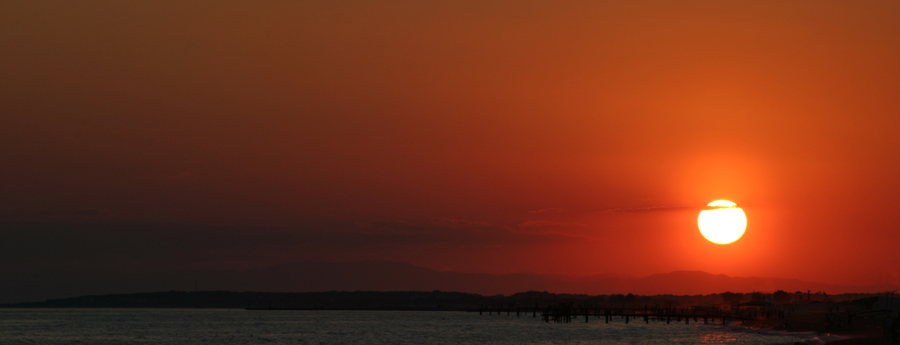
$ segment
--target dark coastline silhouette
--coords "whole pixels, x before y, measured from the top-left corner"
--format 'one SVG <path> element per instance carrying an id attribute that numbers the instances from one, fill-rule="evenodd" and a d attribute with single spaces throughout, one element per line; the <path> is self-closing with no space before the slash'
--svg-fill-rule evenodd
<path id="1" fill-rule="evenodd" d="M 288 292 L 345 291 L 457 291 L 488 296 L 526 291 L 548 291 L 562 293 L 599 295 L 604 294 L 624 294 L 655 295 L 659 294 L 688 295 L 719 293 L 726 291 L 749 293 L 756 291 L 824 291 L 829 294 L 889 291 L 897 287 L 866 286 L 862 287 L 840 286 L 791 279 L 731 277 L 694 271 L 678 271 L 639 278 L 617 275 L 574 276 L 530 273 L 521 273 L 501 275 L 480 273 L 444 272 L 416 266 L 407 263 L 374 261 L 336 263 L 330 262 L 304 261 L 276 265 L 247 271 L 177 272 L 142 273 L 138 272 L 92 272 L 37 276 L 6 277 L 0 289 L 0 303 L 12 303 L 41 301 L 51 298 L 65 298 L 77 296 L 177 290 L 200 290 Z"/>
<path id="2" fill-rule="evenodd" d="M 200 291 L 175 291 L 123 294 L 93 295 L 61 299 L 49 299 L 45 301 L 8 304 L 0 304 L 0 308 L 240 308 L 264 310 L 270 309 L 315 310 L 412 310 L 457 311 L 502 310 L 508 313 L 516 308 L 544 307 L 553 305 L 590 303 L 596 305 L 623 308 L 642 308 L 648 305 L 687 307 L 719 305 L 729 308 L 742 307 L 749 310 L 776 303 L 774 298 L 778 293 L 768 293 L 738 294 L 730 292 L 700 295 L 657 295 L 611 294 L 598 295 L 553 293 L 546 291 L 529 291 L 506 295 L 485 296 L 475 293 L 436 291 L 338 291 L 316 292 Z M 876 310 L 884 308 L 883 294 L 865 294 L 857 293 L 825 296 L 819 292 L 813 296 L 813 301 L 803 299 L 783 300 L 777 304 L 802 303 L 824 306 L 853 303 L 861 310 Z"/>

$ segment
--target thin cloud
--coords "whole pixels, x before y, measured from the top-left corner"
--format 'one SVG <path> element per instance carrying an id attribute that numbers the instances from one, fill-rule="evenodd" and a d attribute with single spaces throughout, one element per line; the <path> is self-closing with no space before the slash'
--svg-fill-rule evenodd
<path id="1" fill-rule="evenodd" d="M 547 238 L 551 238 L 555 239 L 560 242 L 564 241 L 585 240 L 592 241 L 595 239 L 592 237 L 581 235 L 570 234 L 557 231 L 549 231 L 538 234 L 537 235 Z"/>
<path id="2" fill-rule="evenodd" d="M 524 232 L 483 222 L 453 219 L 424 224 L 396 221 L 377 221 L 365 222 L 361 228 L 357 223 L 356 229 L 331 233 L 325 237 L 315 238 L 316 241 L 363 245 L 369 244 L 402 243 L 406 244 L 415 243 L 423 244 L 434 243 L 444 244 L 449 243 L 460 244 L 471 243 L 501 245 L 507 244 L 540 243 L 575 240 L 574 236 L 563 236 L 558 232 Z M 547 223 L 535 223 L 535 227 L 569 225 L 578 224 L 574 223 L 545 222 Z"/>
<path id="3" fill-rule="evenodd" d="M 662 205 L 658 206 L 635 207 L 625 208 L 610 208 L 599 212 L 604 213 L 609 213 L 632 212 L 646 212 L 669 211 L 674 211 L 698 208 L 694 207 L 685 205 Z"/>
<path id="4" fill-rule="evenodd" d="M 530 220 L 519 224 L 519 227 L 531 228 L 546 227 L 567 227 L 576 226 L 580 227 L 585 225 L 584 224 L 575 222 L 561 222 L 538 220 Z"/>
<path id="5" fill-rule="evenodd" d="M 558 213 L 563 211 L 563 209 L 557 208 L 544 208 L 546 209 L 532 210 L 527 212 L 531 214 L 546 213 Z"/>
<path id="6" fill-rule="evenodd" d="M 552 227 L 523 228 L 491 225 L 485 222 L 449 219 L 439 220 L 435 224 L 400 221 L 377 220 L 360 222 L 344 221 L 311 222 L 300 227 L 260 227 L 111 222 L 43 223 L 22 223 L 0 222 L 0 231 L 8 241 L 0 242 L 0 274 L 38 268 L 57 269 L 76 267 L 99 269 L 122 267 L 137 269 L 175 269 L 187 267 L 221 268 L 250 263 L 250 265 L 293 260 L 302 255 L 323 255 L 336 252 L 366 253 L 377 247 L 414 248 L 431 251 L 437 248 L 529 246 L 590 240 L 582 236 L 567 234 Z"/>
<path id="7" fill-rule="evenodd" d="M 434 219 L 428 224 L 436 226 L 441 226 L 453 228 L 461 228 L 484 227 L 489 227 L 493 225 L 487 222 L 466 220 L 462 219 L 441 218 L 439 219 Z"/>
<path id="8" fill-rule="evenodd" d="M 0 213 L 0 221 L 63 221 L 72 220 L 101 219 L 109 216 L 116 215 L 110 209 L 87 209 L 85 210 L 57 211 L 37 211 Z"/>

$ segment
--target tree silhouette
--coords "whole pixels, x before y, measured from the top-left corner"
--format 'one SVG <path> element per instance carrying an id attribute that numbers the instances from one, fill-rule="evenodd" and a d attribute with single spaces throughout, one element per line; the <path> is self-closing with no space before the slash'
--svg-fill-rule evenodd
<path id="1" fill-rule="evenodd" d="M 779 303 L 783 303 L 787 302 L 791 300 L 791 294 L 782 290 L 777 290 L 773 295 L 774 300 Z"/>
<path id="2" fill-rule="evenodd" d="M 743 297 L 743 293 L 734 293 L 729 291 L 720 294 L 724 302 L 729 304 L 732 303 L 737 303 L 741 301 Z"/>
<path id="3" fill-rule="evenodd" d="M 753 292 L 750 297 L 751 301 L 761 301 L 765 299 L 765 296 L 760 292 Z"/>

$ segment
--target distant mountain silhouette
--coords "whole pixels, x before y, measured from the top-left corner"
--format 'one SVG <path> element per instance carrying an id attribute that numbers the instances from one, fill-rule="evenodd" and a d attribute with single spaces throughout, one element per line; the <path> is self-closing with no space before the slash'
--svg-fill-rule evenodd
<path id="1" fill-rule="evenodd" d="M 600 294 L 631 293 L 645 295 L 667 294 L 688 295 L 717 293 L 726 291 L 741 292 L 785 290 L 790 292 L 811 290 L 831 293 L 864 292 L 880 291 L 877 287 L 854 287 L 802 281 L 795 279 L 730 277 L 724 274 L 716 275 L 698 271 L 678 271 L 639 278 L 611 274 L 580 276 L 528 273 L 521 273 L 501 275 L 478 273 L 446 272 L 433 270 L 406 263 L 374 261 L 339 263 L 306 261 L 280 264 L 239 274 L 235 282 L 248 290 L 265 291 L 352 291 L 356 290 L 389 291 L 429 291 L 434 290 L 467 292 L 485 295 L 506 294 L 529 290 L 562 293 Z"/>
<path id="2" fill-rule="evenodd" d="M 261 269 L 248 271 L 239 278 L 249 290 L 270 289 L 277 291 L 352 291 L 356 290 L 389 291 L 429 291 L 434 290 L 471 292 L 485 295 L 508 294 L 528 290 L 544 291 L 567 290 L 579 285 L 583 279 L 564 275 L 525 273 L 502 275 L 479 273 L 445 272 L 433 270 L 406 263 L 375 261 L 340 263 L 306 261 L 280 264 Z M 594 276 L 592 280 L 621 278 L 619 275 Z"/>
<path id="3" fill-rule="evenodd" d="M 741 292 L 785 290 L 789 292 L 800 291 L 824 291 L 830 294 L 886 291 L 898 287 L 854 286 L 843 286 L 803 281 L 795 279 L 730 277 L 697 271 L 678 271 L 639 278 L 612 274 L 577 276 L 551 274 L 521 273 L 500 275 L 480 273 L 444 272 L 399 262 L 369 261 L 343 263 L 305 261 L 279 264 L 263 268 L 244 271 L 183 272 L 161 272 L 149 274 L 114 272 L 70 272 L 29 276 L 9 277 L 0 286 L 0 303 L 29 302 L 96 294 L 107 294 L 181 290 L 193 290 L 196 285 L 201 290 L 280 292 L 356 291 L 454 291 L 479 294 L 487 296 L 533 290 L 574 294 L 626 294 L 655 295 L 659 294 L 690 295 L 718 293 L 726 291 Z"/>
<path id="4" fill-rule="evenodd" d="M 565 295 L 543 294 L 544 299 L 527 294 L 522 294 L 512 297 L 485 297 L 475 294 L 433 291 L 404 291 L 382 292 L 365 291 L 343 292 L 290 292 L 286 293 L 264 292 L 202 291 L 167 291 L 160 292 L 125 294 L 93 295 L 62 299 L 51 299 L 41 302 L 30 302 L 15 304 L 0 304 L 0 308 L 212 308 L 299 309 L 322 310 L 435 310 L 450 311 L 475 310 L 482 304 L 497 305 L 519 302 L 523 300 L 559 303 L 562 300 L 580 301 L 588 298 L 575 299 Z"/>

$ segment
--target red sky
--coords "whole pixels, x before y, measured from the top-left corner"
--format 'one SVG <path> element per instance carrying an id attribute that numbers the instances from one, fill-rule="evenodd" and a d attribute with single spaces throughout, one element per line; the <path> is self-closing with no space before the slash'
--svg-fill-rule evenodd
<path id="1" fill-rule="evenodd" d="M 326 1 L 206 1 L 7 1 L 0 9 L 0 270 L 119 269 L 140 270 L 249 268 L 296 260 L 393 260 L 439 269 L 475 272 L 616 273 L 640 276 L 676 270 L 700 270 L 731 275 L 792 278 L 846 285 L 900 284 L 900 178 L 900 3 L 893 1 Z M 704 240 L 695 226 L 701 206 L 715 199 L 730 199 L 746 210 L 749 225 L 744 238 L 724 247 Z"/>

